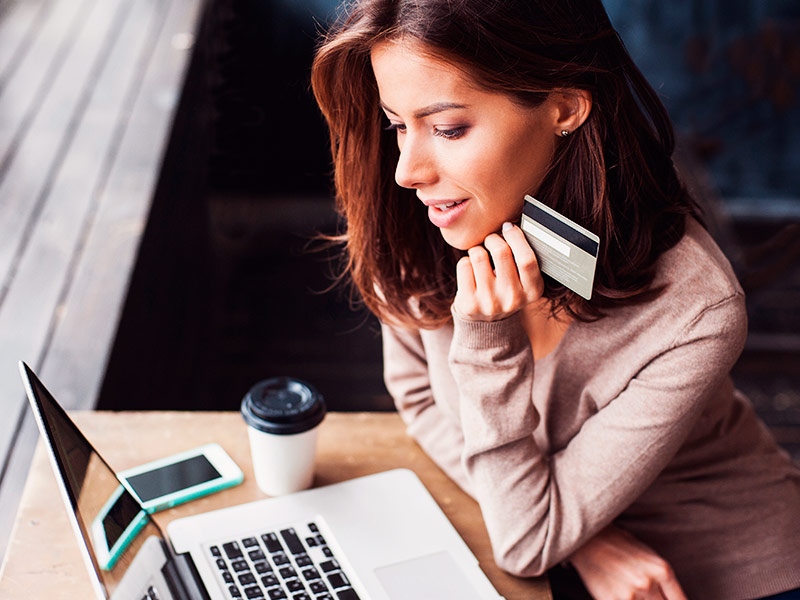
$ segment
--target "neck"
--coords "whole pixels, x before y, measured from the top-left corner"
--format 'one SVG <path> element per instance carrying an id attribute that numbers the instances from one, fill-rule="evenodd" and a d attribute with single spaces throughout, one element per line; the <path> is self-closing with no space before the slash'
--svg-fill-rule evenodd
<path id="1" fill-rule="evenodd" d="M 538 302 L 530 304 L 522 310 L 521 317 L 522 323 L 531 344 L 534 360 L 539 360 L 543 358 L 555 349 L 565 334 L 573 319 L 562 312 L 555 316 L 551 315 L 549 303 L 543 299 Z"/>

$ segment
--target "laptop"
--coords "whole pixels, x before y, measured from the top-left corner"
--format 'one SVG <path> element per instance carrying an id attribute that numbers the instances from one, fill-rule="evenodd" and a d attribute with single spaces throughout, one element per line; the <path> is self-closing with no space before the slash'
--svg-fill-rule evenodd
<path id="1" fill-rule="evenodd" d="M 502 600 L 480 568 L 475 557 L 414 473 L 406 469 L 397 469 L 336 484 L 177 519 L 168 524 L 166 535 L 122 484 L 116 474 L 98 454 L 30 368 L 21 361 L 20 370 L 26 391 L 55 473 L 97 597 L 114 600 L 462 600 Z M 125 539 L 125 546 L 112 566 L 100 567 L 97 526 L 108 544 Z"/>

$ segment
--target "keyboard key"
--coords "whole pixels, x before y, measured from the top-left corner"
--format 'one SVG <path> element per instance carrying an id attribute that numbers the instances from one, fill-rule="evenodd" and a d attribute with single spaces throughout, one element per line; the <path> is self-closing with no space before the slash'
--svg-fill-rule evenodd
<path id="1" fill-rule="evenodd" d="M 330 573 L 327 577 L 329 584 L 335 589 L 345 587 L 350 585 L 350 583 L 344 574 L 340 572 Z"/>
<path id="2" fill-rule="evenodd" d="M 261 536 L 263 542 L 269 553 L 281 552 L 283 551 L 280 541 L 275 533 L 269 533 Z"/>
<path id="3" fill-rule="evenodd" d="M 238 560 L 231 563 L 231 565 L 236 572 L 249 571 L 249 567 L 247 562 L 243 560 Z"/>
<path id="4" fill-rule="evenodd" d="M 271 567 L 266 562 L 263 561 L 254 563 L 253 567 L 254 567 L 257 573 L 262 574 L 272 571 Z"/>
<path id="5" fill-rule="evenodd" d="M 313 564 L 313 560 L 306 554 L 300 554 L 295 556 L 295 562 L 298 567 L 303 567 L 308 566 Z"/>
<path id="6" fill-rule="evenodd" d="M 281 530 L 281 534 L 288 548 L 292 554 L 300 554 L 306 552 L 305 548 L 293 528 L 288 528 L 290 529 Z"/>
<path id="7" fill-rule="evenodd" d="M 258 549 L 249 552 L 248 555 L 252 561 L 256 561 L 263 560 L 265 559 L 265 555 L 262 550 Z"/>
<path id="8" fill-rule="evenodd" d="M 243 557 L 242 551 L 240 549 L 238 543 L 234 541 L 234 542 L 225 543 L 222 547 L 226 554 L 229 559 L 232 560 Z"/>
<path id="9" fill-rule="evenodd" d="M 305 590 L 304 584 L 297 579 L 291 579 L 285 582 L 287 589 L 291 592 L 299 592 Z"/>
<path id="10" fill-rule="evenodd" d="M 244 589 L 245 594 L 248 599 L 260 598 L 264 597 L 262 590 L 257 586 L 251 586 Z"/>
<path id="11" fill-rule="evenodd" d="M 228 592 L 227 597 L 234 600 L 361 600 L 348 579 L 316 523 L 310 522 L 305 525 L 299 524 L 259 535 L 240 538 L 234 541 L 208 546 L 211 559 L 216 562 Z M 154 600 L 146 596 L 143 600 Z M 312 552 L 307 549 L 318 548 Z"/>
<path id="12" fill-rule="evenodd" d="M 268 588 L 279 584 L 279 581 L 275 575 L 271 573 L 271 574 L 263 576 L 261 579 L 261 582 L 264 587 Z"/>
<path id="13" fill-rule="evenodd" d="M 331 559 L 333 560 L 326 561 L 320 564 L 320 566 L 326 573 L 340 569 L 339 563 L 335 559 Z"/>
<path id="14" fill-rule="evenodd" d="M 314 594 L 320 594 L 329 590 L 326 585 L 322 580 L 317 580 L 309 583 L 309 587 Z"/>
<path id="15" fill-rule="evenodd" d="M 289 559 L 285 554 L 281 553 L 277 553 L 272 555 L 272 559 L 275 565 L 279 566 L 284 565 L 289 563 Z"/>

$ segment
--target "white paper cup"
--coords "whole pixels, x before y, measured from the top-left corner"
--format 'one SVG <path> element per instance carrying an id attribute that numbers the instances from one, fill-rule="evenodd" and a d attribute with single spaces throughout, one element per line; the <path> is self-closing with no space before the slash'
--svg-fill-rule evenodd
<path id="1" fill-rule="evenodd" d="M 264 493 L 274 496 L 298 491 L 310 487 L 313 481 L 315 452 L 319 424 L 324 417 L 326 411 L 323 397 L 309 384 L 293 378 L 280 377 L 261 381 L 251 388 L 242 400 L 241 410 L 244 419 L 247 424 L 254 472 L 257 484 Z"/>
<path id="2" fill-rule="evenodd" d="M 312 484 L 314 472 L 314 458 L 318 428 L 294 435 L 277 435 L 263 432 L 248 426 L 248 433 L 256 482 L 261 490 L 272 496 L 285 494 L 309 488 Z"/>

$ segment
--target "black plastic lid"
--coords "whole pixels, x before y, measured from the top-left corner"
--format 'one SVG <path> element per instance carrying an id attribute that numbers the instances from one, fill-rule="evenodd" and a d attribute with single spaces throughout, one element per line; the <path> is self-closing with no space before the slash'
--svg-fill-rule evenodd
<path id="1" fill-rule="evenodd" d="M 273 434 L 293 434 L 305 432 L 317 426 L 323 419 L 326 413 L 326 409 L 323 397 L 313 386 L 303 381 L 288 377 L 276 377 L 256 383 L 247 393 L 241 402 L 241 411 L 246 424 L 258 430 Z"/>

